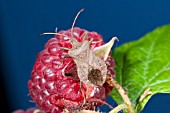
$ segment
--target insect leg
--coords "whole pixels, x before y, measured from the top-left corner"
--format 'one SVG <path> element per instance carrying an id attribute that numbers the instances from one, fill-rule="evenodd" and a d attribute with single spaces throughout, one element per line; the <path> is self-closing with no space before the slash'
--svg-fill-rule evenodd
<path id="1" fill-rule="evenodd" d="M 91 38 L 89 42 L 89 44 L 91 44 L 93 40 L 93 38 Z"/>
<path id="2" fill-rule="evenodd" d="M 69 63 L 65 65 L 65 66 L 61 71 L 63 76 L 65 76 L 65 70 L 67 66 L 68 66 L 71 61 Z"/>
<path id="3" fill-rule="evenodd" d="M 67 51 L 72 50 L 70 48 L 60 47 L 61 50 L 69 50 Z"/>
<path id="4" fill-rule="evenodd" d="M 81 80 L 80 83 L 80 91 L 81 91 L 84 98 L 83 105 L 86 103 L 86 98 L 83 90 L 82 89 L 83 82 Z"/>
<path id="5" fill-rule="evenodd" d="M 88 35 L 88 33 L 86 31 L 85 34 L 82 40 L 83 41 L 85 41 L 87 39 Z"/>
<path id="6" fill-rule="evenodd" d="M 73 58 L 71 56 L 67 55 L 63 56 L 61 57 L 63 58 Z"/>

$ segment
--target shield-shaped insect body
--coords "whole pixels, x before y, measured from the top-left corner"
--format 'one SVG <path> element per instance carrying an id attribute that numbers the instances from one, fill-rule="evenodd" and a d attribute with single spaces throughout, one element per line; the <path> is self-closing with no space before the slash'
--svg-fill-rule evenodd
<path id="1" fill-rule="evenodd" d="M 74 38 L 70 38 L 70 43 L 72 44 L 72 48 L 68 51 L 69 56 L 71 56 L 76 64 L 77 66 L 77 71 L 79 79 L 84 83 L 88 85 L 95 86 L 101 86 L 105 82 L 107 71 L 107 67 L 104 61 L 100 58 L 96 56 L 90 46 L 92 40 L 89 41 L 84 38 L 85 40 L 81 41 L 83 42 L 79 42 Z"/>

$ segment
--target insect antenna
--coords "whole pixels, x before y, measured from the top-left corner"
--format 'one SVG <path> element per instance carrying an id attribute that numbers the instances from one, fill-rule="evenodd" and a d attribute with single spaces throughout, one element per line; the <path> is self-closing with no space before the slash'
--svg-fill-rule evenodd
<path id="1" fill-rule="evenodd" d="M 71 30 L 71 37 L 70 37 L 66 35 L 55 32 L 47 32 L 40 34 L 40 36 L 47 35 L 56 35 L 68 37 L 71 39 L 72 36 L 73 38 L 73 28 L 77 19 L 79 15 L 84 9 L 81 9 L 77 14 L 75 18 L 74 19 Z M 58 29 L 54 30 L 57 31 L 57 30 Z"/>
<path id="2" fill-rule="evenodd" d="M 71 36 L 73 39 L 73 28 L 78 17 L 81 12 L 85 10 L 83 9 L 81 9 L 77 14 L 75 18 L 74 19 L 71 30 Z"/>
<path id="3" fill-rule="evenodd" d="M 41 34 L 40 35 L 40 36 L 47 35 L 56 35 L 68 37 L 68 36 L 63 34 L 52 32 L 46 32 Z"/>

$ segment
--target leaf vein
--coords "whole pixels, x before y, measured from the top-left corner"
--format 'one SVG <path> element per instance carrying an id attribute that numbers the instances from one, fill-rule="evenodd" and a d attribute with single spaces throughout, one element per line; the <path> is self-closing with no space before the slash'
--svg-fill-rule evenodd
<path id="1" fill-rule="evenodd" d="M 162 81 L 163 80 L 156 82 L 149 85 L 150 86 L 152 86 L 164 83 L 169 82 L 170 82 L 170 80 L 166 80 Z"/>

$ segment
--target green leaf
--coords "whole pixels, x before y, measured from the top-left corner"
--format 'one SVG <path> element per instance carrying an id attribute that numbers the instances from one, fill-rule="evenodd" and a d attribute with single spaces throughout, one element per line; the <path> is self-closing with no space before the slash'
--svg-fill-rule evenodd
<path id="1" fill-rule="evenodd" d="M 165 25 L 165 26 L 158 28 L 150 33 L 149 33 L 143 37 L 139 40 L 135 41 L 125 44 L 120 47 L 116 48 L 116 52 L 114 52 L 113 56 L 115 59 L 117 65 L 115 69 L 117 74 L 116 75 L 116 80 L 117 80 L 119 84 L 121 84 L 128 93 L 129 98 L 131 99 L 137 113 L 138 113 L 143 109 L 147 102 L 151 97 L 153 95 L 157 93 L 170 93 L 170 47 L 169 49 L 170 43 L 170 25 Z M 111 93 L 110 96 L 119 104 L 123 103 L 123 101 L 116 90 L 115 88 Z M 148 95 L 146 95 L 142 101 L 139 101 L 140 97 L 149 87 L 152 94 Z"/>

